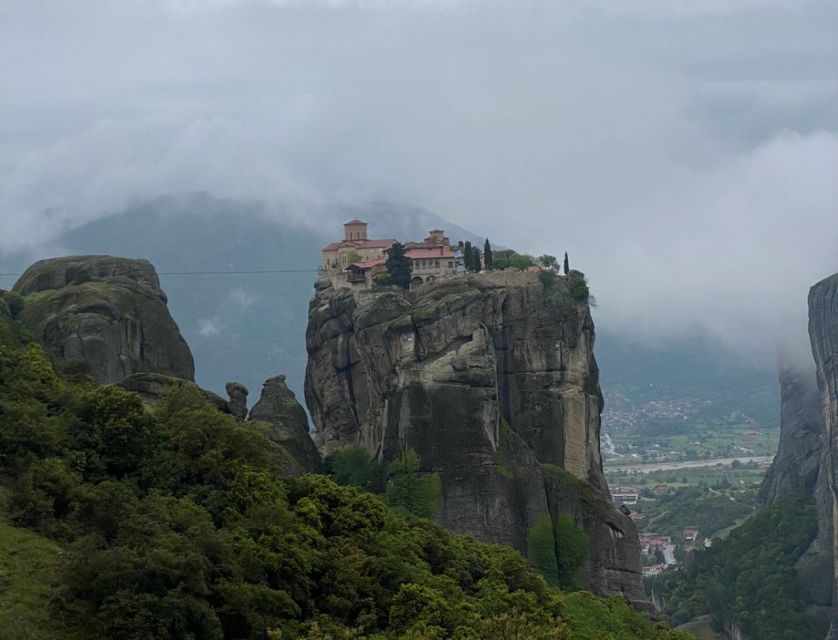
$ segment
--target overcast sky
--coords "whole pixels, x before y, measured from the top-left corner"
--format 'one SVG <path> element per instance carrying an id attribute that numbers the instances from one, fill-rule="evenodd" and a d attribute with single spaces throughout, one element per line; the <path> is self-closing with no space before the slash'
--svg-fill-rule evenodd
<path id="1" fill-rule="evenodd" d="M 765 351 L 781 317 L 803 317 L 807 286 L 838 269 L 838 3 L 833 0 L 646 0 L 488 1 L 50 0 L 0 0 L 0 253 L 49 240 L 65 228 L 119 210 L 132 200 L 190 190 L 292 203 L 298 216 L 324 203 L 384 199 L 424 207 L 499 243 L 535 253 L 569 251 L 572 263 L 587 273 L 599 302 L 599 325 L 645 338 L 705 331 L 750 353 Z"/>

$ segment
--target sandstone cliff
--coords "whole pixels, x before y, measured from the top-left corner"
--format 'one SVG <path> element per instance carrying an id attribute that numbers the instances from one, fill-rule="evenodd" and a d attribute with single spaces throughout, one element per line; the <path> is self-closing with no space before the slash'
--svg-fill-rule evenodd
<path id="1" fill-rule="evenodd" d="M 780 437 L 777 454 L 763 481 L 760 491 L 761 502 L 770 505 L 780 498 L 792 494 L 813 495 L 818 476 L 822 434 L 824 426 L 819 393 L 814 364 L 807 368 L 797 364 L 793 365 L 781 354 L 779 358 L 780 406 Z"/>
<path id="2" fill-rule="evenodd" d="M 270 426 L 267 432 L 271 440 L 285 448 L 298 463 L 300 473 L 317 471 L 321 470 L 320 456 L 309 434 L 309 423 L 304 409 L 296 399 L 295 395 L 287 386 L 284 374 L 265 380 L 259 401 L 254 405 L 249 414 L 249 420 L 267 422 Z"/>
<path id="3" fill-rule="evenodd" d="M 88 364 L 90 375 L 99 383 L 116 383 L 135 373 L 153 372 L 190 380 L 195 376 L 192 354 L 168 311 L 166 297 L 161 288 L 154 268 L 148 261 L 104 256 L 71 256 L 40 261 L 28 268 L 12 290 L 23 297 L 24 305 L 18 319 L 54 358 L 83 361 Z"/>
<path id="4" fill-rule="evenodd" d="M 838 606 L 838 522 L 838 495 L 836 489 L 838 478 L 838 273 L 814 285 L 809 291 L 809 332 L 816 368 L 824 426 L 820 459 L 820 473 L 815 492 L 818 509 L 819 534 L 806 556 L 812 565 L 819 560 L 821 566 L 819 576 L 829 569 L 829 580 L 827 585 L 823 580 L 812 582 L 817 589 L 809 589 L 812 602 Z"/>
<path id="5" fill-rule="evenodd" d="M 438 473 L 442 489 L 436 520 L 452 530 L 473 534 L 484 540 L 510 544 L 526 553 L 536 524 L 567 515 L 584 527 L 591 545 L 585 572 L 585 586 L 600 594 L 621 593 L 634 602 L 642 600 L 637 532 L 631 520 L 609 503 L 600 454 L 599 437 L 602 402 L 593 350 L 594 328 L 588 305 L 571 297 L 566 278 L 504 272 L 469 276 L 444 283 L 432 283 L 406 295 L 396 293 L 358 294 L 319 281 L 310 307 L 307 333 L 308 363 L 304 394 L 315 425 L 317 444 L 323 454 L 357 444 L 381 461 L 390 461 L 408 446 L 420 455 L 424 471 Z"/>
<path id="6" fill-rule="evenodd" d="M 834 610 L 838 607 L 838 555 L 838 498 L 835 487 L 838 480 L 838 341 L 838 273 L 814 285 L 809 291 L 809 334 L 814 363 L 814 376 L 807 371 L 781 369 L 781 433 L 778 453 L 762 487 L 762 495 L 769 503 L 790 491 L 801 490 L 815 497 L 818 516 L 818 535 L 797 563 L 798 576 L 805 600 L 815 613 L 825 607 Z"/>

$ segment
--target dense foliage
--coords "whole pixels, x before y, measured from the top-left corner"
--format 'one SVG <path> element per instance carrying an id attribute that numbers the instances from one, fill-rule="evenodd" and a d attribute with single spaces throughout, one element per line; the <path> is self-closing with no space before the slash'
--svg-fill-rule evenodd
<path id="1" fill-rule="evenodd" d="M 49 638 L 190 639 L 251 638 L 289 639 L 394 638 L 434 639 L 589 638 L 633 639 L 686 637 L 667 629 L 656 627 L 617 598 L 602 600 L 584 593 L 565 594 L 547 585 L 517 552 L 449 533 L 426 520 L 394 513 L 378 497 L 315 475 L 282 480 L 287 458 L 283 450 L 272 444 L 258 425 L 241 423 L 211 407 L 193 385 L 177 386 L 151 411 L 135 395 L 117 388 L 97 386 L 82 376 L 61 377 L 40 347 L 22 343 L 12 329 L 0 329 L 0 470 L 4 499 L 1 513 L 15 528 L 25 527 L 57 542 L 64 550 L 48 618 L 66 628 L 49 632 Z M 389 470 L 385 492 L 407 512 L 433 508 L 434 476 L 413 474 L 416 463 L 408 454 Z M 356 479 L 359 483 L 380 486 L 382 478 L 370 467 Z M 419 478 L 419 490 L 398 479 Z M 346 466 L 338 472 L 351 476 L 354 470 Z"/>
<path id="2" fill-rule="evenodd" d="M 752 514 L 756 506 L 756 490 L 752 487 L 736 488 L 724 487 L 712 488 L 693 486 L 683 486 L 669 493 L 657 497 L 654 503 L 643 502 L 643 511 L 647 518 L 644 528 L 678 539 L 682 537 L 685 528 L 697 529 L 704 537 L 711 537 Z"/>
<path id="3" fill-rule="evenodd" d="M 384 284 L 397 286 L 403 289 L 408 289 L 411 281 L 412 263 L 410 259 L 406 254 L 404 245 L 396 241 L 386 252 L 387 256 L 385 263 L 386 273 L 386 280 Z"/>
<path id="4" fill-rule="evenodd" d="M 817 531 L 815 507 L 811 500 L 796 498 L 783 501 L 760 511 L 735 530 L 724 540 L 716 540 L 696 569 L 667 572 L 658 577 L 654 588 L 667 602 L 667 612 L 674 624 L 707 614 L 711 615 L 714 624 L 718 630 L 725 624 L 734 624 L 748 637 L 764 640 L 807 640 L 823 637 L 823 632 L 817 633 L 803 611 L 804 605 L 795 570 L 795 563 L 812 541 Z"/>

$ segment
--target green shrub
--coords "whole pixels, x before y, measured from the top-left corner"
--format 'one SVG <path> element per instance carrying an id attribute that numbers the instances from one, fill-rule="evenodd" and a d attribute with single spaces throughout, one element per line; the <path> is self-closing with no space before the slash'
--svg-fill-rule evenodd
<path id="1" fill-rule="evenodd" d="M 574 590 L 581 588 L 580 572 L 588 556 L 589 542 L 588 537 L 583 527 L 577 524 L 570 516 L 562 515 L 555 520 L 555 534 L 557 543 L 558 579 L 559 584 L 563 589 Z"/>
<path id="2" fill-rule="evenodd" d="M 327 472 L 331 474 L 338 484 L 351 486 L 374 493 L 383 493 L 387 479 L 386 466 L 370 458 L 366 450 L 360 447 L 351 447 L 335 452 L 326 458 L 325 465 Z"/>
<path id="3" fill-rule="evenodd" d="M 406 448 L 399 457 L 392 461 L 388 468 L 389 480 L 385 492 L 385 498 L 388 505 L 400 511 L 424 518 L 433 518 L 438 511 L 441 492 L 441 484 L 438 474 L 420 472 L 421 461 L 418 455 L 412 449 Z"/>
<path id="4" fill-rule="evenodd" d="M 571 296 L 576 300 L 582 302 L 588 302 L 590 295 L 589 287 L 583 273 L 576 270 L 571 270 L 568 276 L 569 280 L 569 288 Z"/>
<path id="5" fill-rule="evenodd" d="M 556 552 L 556 545 L 553 522 L 549 514 L 542 514 L 534 522 L 527 536 L 527 557 L 532 567 L 551 585 L 558 586 L 559 582 L 558 567 Z"/>

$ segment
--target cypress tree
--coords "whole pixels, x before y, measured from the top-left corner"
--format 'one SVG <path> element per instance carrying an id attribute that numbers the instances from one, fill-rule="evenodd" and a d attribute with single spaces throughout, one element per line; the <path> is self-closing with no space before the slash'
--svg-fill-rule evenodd
<path id="1" fill-rule="evenodd" d="M 463 253 L 464 266 L 467 271 L 474 271 L 473 264 L 472 246 L 470 241 L 465 241 Z"/>
<path id="2" fill-rule="evenodd" d="M 482 266 L 481 263 L 481 254 L 479 248 L 473 245 L 472 250 L 472 263 L 473 271 L 477 272 L 481 271 Z"/>
<path id="3" fill-rule="evenodd" d="M 488 237 L 485 241 L 484 246 L 483 259 L 484 257 L 484 265 L 486 269 L 491 269 L 493 264 L 493 258 L 491 246 Z"/>
<path id="4" fill-rule="evenodd" d="M 411 261 L 406 255 L 404 246 L 399 242 L 395 242 L 387 251 L 387 257 L 385 264 L 388 279 L 390 284 L 398 286 L 403 289 L 408 289 L 410 286 L 412 265 Z"/>
<path id="5" fill-rule="evenodd" d="M 564 274 L 567 276 L 569 272 L 569 263 L 568 254 L 566 251 L 564 254 L 564 266 L 563 264 L 564 270 Z"/>

